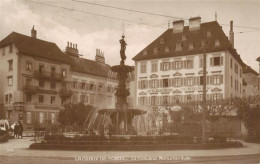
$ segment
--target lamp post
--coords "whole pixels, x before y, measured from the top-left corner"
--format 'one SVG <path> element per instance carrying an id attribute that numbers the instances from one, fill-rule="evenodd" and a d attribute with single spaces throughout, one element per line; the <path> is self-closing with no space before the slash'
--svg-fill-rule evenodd
<path id="1" fill-rule="evenodd" d="M 202 142 L 205 143 L 206 143 L 206 112 L 205 114 L 206 110 L 206 91 L 207 93 L 206 88 L 206 73 L 207 75 L 206 66 L 206 60 L 207 62 L 206 57 L 206 31 L 206 29 L 204 34 L 203 32 L 203 44 L 204 42 L 203 47 L 203 100 L 202 107 L 203 111 L 202 115 L 203 113 L 202 122 Z"/>

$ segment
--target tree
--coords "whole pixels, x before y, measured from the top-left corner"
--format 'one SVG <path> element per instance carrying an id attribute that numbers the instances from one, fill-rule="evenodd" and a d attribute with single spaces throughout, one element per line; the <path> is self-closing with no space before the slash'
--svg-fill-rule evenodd
<path id="1" fill-rule="evenodd" d="M 93 106 L 89 105 L 85 105 L 82 103 L 72 103 L 68 104 L 65 104 L 63 108 L 63 109 L 60 110 L 58 118 L 58 122 L 60 123 L 63 130 L 67 127 L 69 126 L 76 130 L 81 131 L 83 128 L 84 123 L 86 118 L 90 112 L 93 108 Z"/>
<path id="2" fill-rule="evenodd" d="M 237 113 L 238 115 L 244 123 L 246 128 L 248 132 L 248 136 L 247 136 L 246 140 L 253 142 L 260 142 L 260 121 L 259 123 L 260 117 L 260 100 L 259 96 L 254 96 L 256 97 L 238 98 L 236 98 L 232 101 L 235 107 L 237 107 Z"/>

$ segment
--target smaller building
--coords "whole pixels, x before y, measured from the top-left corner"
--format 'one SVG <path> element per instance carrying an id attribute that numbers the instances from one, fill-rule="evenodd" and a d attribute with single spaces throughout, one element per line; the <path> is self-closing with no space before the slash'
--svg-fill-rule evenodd
<path id="1" fill-rule="evenodd" d="M 259 91 L 259 82 L 258 73 L 249 66 L 245 64 L 244 63 L 243 70 L 243 92 L 242 90 L 243 97 L 256 96 L 258 96 L 260 92 Z"/>

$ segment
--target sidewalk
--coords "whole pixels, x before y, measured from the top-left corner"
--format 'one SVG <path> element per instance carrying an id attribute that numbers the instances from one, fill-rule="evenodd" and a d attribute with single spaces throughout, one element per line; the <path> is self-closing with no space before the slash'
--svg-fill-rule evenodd
<path id="1" fill-rule="evenodd" d="M 196 157 L 215 156 L 228 156 L 237 155 L 260 154 L 260 144 L 256 144 L 243 142 L 244 147 L 240 148 L 216 149 L 218 150 L 189 150 L 157 151 L 100 151 L 96 152 L 92 151 L 91 152 L 85 151 L 75 151 L 53 150 L 30 150 L 28 146 L 34 142 L 32 137 L 25 137 L 22 139 L 12 139 L 5 143 L 0 144 L 0 152 L 1 156 L 22 156 L 39 157 L 62 158 L 74 158 L 79 156 L 84 157 L 105 157 L 103 158 L 110 157 L 156 157 L 160 156 L 161 157 L 184 156 Z"/>

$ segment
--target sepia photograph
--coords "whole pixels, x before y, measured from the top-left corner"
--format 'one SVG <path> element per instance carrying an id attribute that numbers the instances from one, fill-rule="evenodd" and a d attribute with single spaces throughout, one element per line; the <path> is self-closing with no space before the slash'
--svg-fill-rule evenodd
<path id="1" fill-rule="evenodd" d="M 0 164 L 44 164 L 105 163 L 109 164 L 122 163 L 145 163 L 234 164 L 260 164 L 260 0 L 0 0 Z"/>

